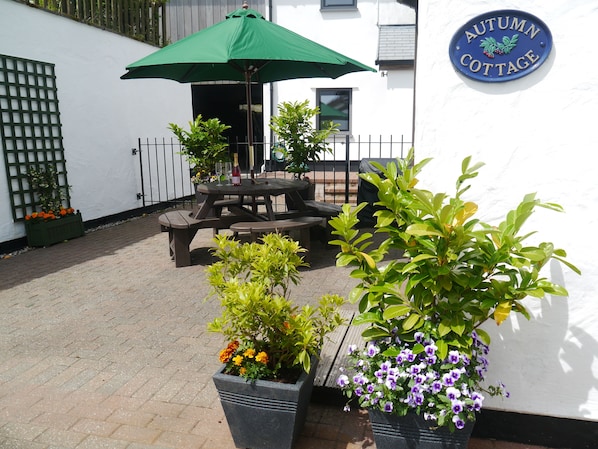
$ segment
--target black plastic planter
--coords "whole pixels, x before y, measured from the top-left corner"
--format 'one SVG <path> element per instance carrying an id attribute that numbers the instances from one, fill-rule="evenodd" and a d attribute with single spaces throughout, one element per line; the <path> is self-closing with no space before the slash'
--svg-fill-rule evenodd
<path id="1" fill-rule="evenodd" d="M 433 421 L 427 421 L 421 416 L 414 413 L 409 413 L 405 416 L 398 416 L 376 410 L 368 410 L 373 433 L 377 449 L 393 449 L 398 448 L 421 449 L 467 449 L 469 439 L 475 422 L 468 421 L 464 428 L 451 433 L 448 427 L 435 427 Z"/>
<path id="2" fill-rule="evenodd" d="M 212 377 L 219 394 L 221 402 L 235 445 L 240 448 L 255 449 L 291 449 L 296 441 L 303 427 L 306 418 L 307 410 L 310 400 L 317 363 L 317 359 L 312 359 L 311 370 L 309 374 L 303 373 L 295 384 L 291 384 L 259 380 L 254 382 L 249 382 L 241 377 L 223 374 L 223 367 Z"/>

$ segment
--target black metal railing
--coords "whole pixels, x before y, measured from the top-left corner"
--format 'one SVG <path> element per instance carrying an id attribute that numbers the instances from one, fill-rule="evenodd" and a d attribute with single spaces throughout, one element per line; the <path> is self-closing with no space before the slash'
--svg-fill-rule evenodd
<path id="1" fill-rule="evenodd" d="M 384 159 L 404 157 L 411 146 L 411 142 L 405 140 L 403 136 L 397 137 L 370 136 L 364 137 L 335 136 L 330 143 L 333 152 L 324 154 L 321 161 L 310 164 L 310 170 L 307 175 L 316 185 L 316 200 L 339 204 L 344 203 L 356 204 L 357 185 L 360 162 L 364 159 Z M 143 203 L 143 207 L 161 203 L 182 203 L 192 201 L 195 195 L 194 187 L 190 180 L 190 167 L 184 156 L 180 154 L 181 145 L 176 138 L 138 138 L 138 147 L 131 151 L 139 159 L 139 189 L 137 196 Z M 284 163 L 275 161 L 270 155 L 271 149 L 271 142 L 256 142 L 254 146 L 255 156 L 255 171 L 258 177 L 292 177 L 284 171 Z M 244 141 L 237 140 L 229 142 L 229 153 L 238 153 L 242 172 L 249 173 L 248 143 Z"/>

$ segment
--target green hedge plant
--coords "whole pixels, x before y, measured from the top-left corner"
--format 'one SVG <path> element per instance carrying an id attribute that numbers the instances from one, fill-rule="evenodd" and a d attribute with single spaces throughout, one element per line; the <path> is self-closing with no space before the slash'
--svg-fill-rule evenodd
<path id="1" fill-rule="evenodd" d="M 529 319 L 530 315 L 522 300 L 527 297 L 542 298 L 546 295 L 568 296 L 566 289 L 545 277 L 541 270 L 551 261 L 559 262 L 579 274 L 579 270 L 565 259 L 567 253 L 550 242 L 530 243 L 529 238 L 536 232 L 524 230 L 527 220 L 539 208 L 562 212 L 561 205 L 540 201 L 533 193 L 524 195 L 520 203 L 496 227 L 475 218 L 479 206 L 466 198 L 472 179 L 477 176 L 482 163 L 472 164 L 470 156 L 463 160 L 453 195 L 432 192 L 420 186 L 417 177 L 431 159 L 424 159 L 416 163 L 412 149 L 406 159 L 385 166 L 372 162 L 382 173 L 364 173 L 359 175 L 378 189 L 375 232 L 382 235 L 381 243 L 373 247 L 371 230 L 357 228 L 359 221 L 357 214 L 366 204 L 352 208 L 345 203 L 341 213 L 329 222 L 336 237 L 331 243 L 338 246 L 337 265 L 354 267 L 351 276 L 359 281 L 348 298 L 358 304 L 358 314 L 353 323 L 364 326 L 364 348 L 350 348 L 351 367 L 339 379 L 339 384 L 349 398 L 357 397 L 362 406 L 402 415 L 412 410 L 451 428 L 463 428 L 466 421 L 474 420 L 483 400 L 482 392 L 499 395 L 504 392 L 503 386 L 484 387 L 483 382 L 487 364 L 486 355 L 491 338 L 481 326 L 490 320 L 499 325 L 515 312 Z M 388 258 L 390 250 L 404 254 L 401 258 Z M 456 390 L 451 381 L 462 383 L 462 388 Z M 465 363 L 461 370 L 455 371 L 458 363 Z"/>

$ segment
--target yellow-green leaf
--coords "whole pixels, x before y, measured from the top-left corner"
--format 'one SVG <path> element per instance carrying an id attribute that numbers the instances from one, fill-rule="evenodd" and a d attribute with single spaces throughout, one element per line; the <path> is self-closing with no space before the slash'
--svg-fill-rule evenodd
<path id="1" fill-rule="evenodd" d="M 424 223 L 417 223 L 407 227 L 406 232 L 407 234 L 419 236 L 427 236 L 432 235 L 439 236 L 443 236 L 443 234 L 439 232 L 432 227 Z"/>
<path id="2" fill-rule="evenodd" d="M 408 331 L 412 329 L 416 326 L 420 319 L 420 317 L 416 314 L 412 314 L 407 318 L 403 324 L 403 330 Z"/>
<path id="3" fill-rule="evenodd" d="M 409 306 L 400 304 L 402 305 L 392 305 L 388 307 L 384 311 L 383 316 L 384 320 L 388 320 L 405 315 L 412 309 Z"/>
<path id="4" fill-rule="evenodd" d="M 463 224 L 466 220 L 472 216 L 477 212 L 478 208 L 477 204 L 472 202 L 465 202 L 463 209 L 459 210 L 454 219 L 454 225 L 459 226 Z"/>
<path id="5" fill-rule="evenodd" d="M 487 332 L 482 329 L 479 328 L 475 330 L 480 340 L 487 345 L 489 345 L 491 341 L 491 338 Z"/>
<path id="6" fill-rule="evenodd" d="M 365 292 L 365 290 L 361 288 L 357 287 L 353 288 L 350 293 L 348 298 L 350 303 L 355 303 L 361 299 Z"/>
<path id="7" fill-rule="evenodd" d="M 442 337 L 449 333 L 451 330 L 450 326 L 448 326 L 441 322 L 438 326 L 438 329 L 440 337 Z"/>
<path id="8" fill-rule="evenodd" d="M 465 329 L 465 324 L 461 323 L 462 324 L 453 325 L 451 326 L 451 330 L 460 336 L 464 334 L 463 333 Z"/>
<path id="9" fill-rule="evenodd" d="M 364 252 L 358 252 L 357 254 L 361 255 L 366 262 L 368 266 L 372 269 L 376 268 L 376 264 L 373 258 L 368 254 Z"/>
<path id="10" fill-rule="evenodd" d="M 538 288 L 534 289 L 529 289 L 525 290 L 525 293 L 530 296 L 538 298 L 542 298 L 545 294 L 545 291 L 541 288 Z"/>
<path id="11" fill-rule="evenodd" d="M 527 258 L 534 262 L 538 262 L 543 260 L 547 257 L 545 252 L 542 249 L 538 248 L 526 248 L 519 253 L 523 256 Z"/>
<path id="12" fill-rule="evenodd" d="M 509 301 L 504 301 L 506 302 L 499 303 L 499 304 L 496 308 L 493 315 L 494 317 L 495 322 L 499 325 L 508 317 L 511 311 L 511 305 Z"/>
<path id="13" fill-rule="evenodd" d="M 443 340 L 438 340 L 436 341 L 437 351 L 438 357 L 443 361 L 446 357 L 448 353 L 448 347 L 447 343 Z"/>

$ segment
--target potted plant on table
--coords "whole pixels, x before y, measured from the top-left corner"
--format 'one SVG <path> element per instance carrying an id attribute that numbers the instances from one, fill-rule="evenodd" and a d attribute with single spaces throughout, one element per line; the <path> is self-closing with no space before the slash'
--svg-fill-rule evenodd
<path id="1" fill-rule="evenodd" d="M 435 194 L 418 186 L 417 176 L 430 159 L 415 163 L 412 149 L 407 158 L 387 165 L 375 164 L 382 174 L 364 173 L 362 177 L 377 187 L 380 209 L 376 213 L 375 232 L 387 236 L 379 247 L 369 250 L 372 233 L 356 230 L 358 212 L 366 203 L 352 209 L 346 204 L 341 214 L 329 222 L 339 238 L 331 243 L 340 246 L 337 264 L 356 266 L 351 275 L 361 281 L 350 296 L 359 303 L 359 314 L 354 323 L 363 325 L 364 347 L 351 347 L 349 359 L 353 362 L 337 380 L 346 395 L 368 409 L 378 448 L 392 447 L 387 439 L 405 425 L 418 424 L 421 428 L 409 437 L 399 437 L 416 448 L 416 435 L 431 434 L 429 438 L 442 447 L 444 438 L 453 439 L 451 447 L 466 447 L 468 437 L 485 395 L 505 394 L 502 385 L 488 386 L 484 383 L 490 337 L 481 327 L 487 320 L 500 324 L 513 312 L 531 318 L 522 301 L 527 296 L 541 298 L 546 294 L 566 296 L 568 291 L 539 274 L 541 270 L 551 259 L 560 262 L 579 274 L 579 270 L 564 259 L 566 252 L 547 242 L 535 245 L 525 242 L 532 233 L 521 234 L 524 224 L 537 207 L 562 212 L 560 205 L 540 202 L 534 194 L 525 195 L 520 204 L 496 227 L 474 218 L 478 205 L 462 198 L 470 187 L 466 181 L 477 176 L 481 164 L 472 165 L 469 157 L 464 159 L 453 198 L 443 192 Z M 384 260 L 390 249 L 403 251 L 404 259 Z M 408 424 L 400 421 L 401 417 L 410 419 Z"/>
<path id="2" fill-rule="evenodd" d="M 189 130 L 184 129 L 178 125 L 173 123 L 169 123 L 169 128 L 175 135 L 183 147 L 180 153 L 184 155 L 191 166 L 192 174 L 192 182 L 196 184 L 204 182 L 209 182 L 215 174 L 215 166 L 216 162 L 222 162 L 229 159 L 227 138 L 222 134 L 232 127 L 222 123 L 217 118 L 203 119 L 200 113 L 194 120 L 189 122 Z"/>
<path id="3" fill-rule="evenodd" d="M 320 112 L 318 107 L 310 109 L 309 100 L 301 102 L 283 102 L 278 105 L 278 115 L 272 116 L 270 126 L 272 130 L 278 137 L 279 141 L 274 147 L 273 156 L 276 161 L 285 162 L 285 170 L 293 175 L 298 179 L 308 179 L 305 174 L 310 171 L 309 163 L 320 160 L 323 154 L 332 150 L 327 141 L 330 136 L 338 131 L 338 125 L 331 121 L 324 123 L 322 129 L 317 129 L 313 123 L 315 118 Z M 311 183 L 305 198 L 314 200 L 315 192 L 313 183 Z"/>
<path id="4" fill-rule="evenodd" d="M 35 210 L 25 216 L 25 228 L 29 246 L 36 247 L 47 246 L 81 236 L 85 233 L 81 213 L 63 204 L 68 200 L 67 191 L 68 187 L 60 187 L 58 180 L 58 174 L 53 167 L 49 166 L 45 168 L 30 168 L 27 174 L 30 185 L 36 196 L 35 201 L 41 208 L 40 212 Z"/>
<path id="5" fill-rule="evenodd" d="M 266 234 L 260 243 L 241 243 L 232 237 L 220 235 L 215 237 L 216 246 L 214 253 L 219 260 L 207 268 L 212 295 L 217 297 L 222 306 L 222 314 L 208 325 L 209 331 L 222 333 L 230 343 L 220 352 L 220 359 L 224 365 L 213 377 L 236 446 L 245 448 L 290 449 L 298 436 L 304 422 L 311 392 L 319 353 L 323 345 L 325 336 L 343 322 L 338 309 L 344 299 L 336 295 L 323 295 L 317 307 L 309 305 L 299 307 L 290 300 L 291 286 L 300 282 L 299 267 L 306 265 L 301 258 L 302 249 L 296 241 L 279 234 Z"/>

